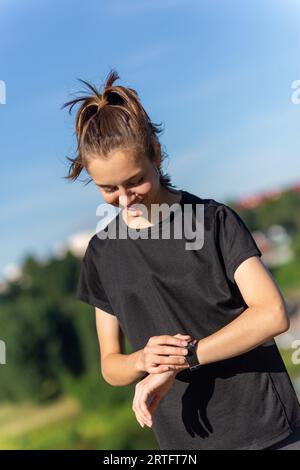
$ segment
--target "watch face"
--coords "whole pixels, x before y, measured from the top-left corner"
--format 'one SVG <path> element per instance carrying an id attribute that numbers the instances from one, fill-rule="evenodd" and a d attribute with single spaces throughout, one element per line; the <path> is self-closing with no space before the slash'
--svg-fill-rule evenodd
<path id="1" fill-rule="evenodd" d="M 187 347 L 188 351 L 188 356 L 187 354 L 186 359 L 189 365 L 189 369 L 192 371 L 200 367 L 200 362 L 199 364 L 198 358 L 196 354 L 196 347 L 197 341 L 198 340 L 194 339 L 189 342 Z"/>

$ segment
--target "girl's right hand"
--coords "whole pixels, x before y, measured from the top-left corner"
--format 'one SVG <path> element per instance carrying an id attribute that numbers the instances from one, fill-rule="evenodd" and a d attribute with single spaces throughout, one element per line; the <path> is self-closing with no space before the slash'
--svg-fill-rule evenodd
<path id="1" fill-rule="evenodd" d="M 187 355 L 188 351 L 186 347 L 188 341 L 192 339 L 190 335 L 177 334 L 173 336 L 169 335 L 163 335 L 150 337 L 146 345 L 139 353 L 137 367 L 139 371 L 148 372 L 149 374 L 166 372 L 168 370 L 181 370 L 185 368 L 184 366 L 186 363 L 185 356 Z"/>

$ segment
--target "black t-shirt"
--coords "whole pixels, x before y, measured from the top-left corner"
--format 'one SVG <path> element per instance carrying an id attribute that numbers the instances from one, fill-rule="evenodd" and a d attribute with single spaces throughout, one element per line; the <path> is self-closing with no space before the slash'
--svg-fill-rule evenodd
<path id="1" fill-rule="evenodd" d="M 213 199 L 203 199 L 183 190 L 182 197 L 171 216 L 151 227 L 142 229 L 132 229 L 127 226 L 120 213 L 104 228 L 92 237 L 83 258 L 77 291 L 77 298 L 118 317 L 121 329 L 134 350 L 143 348 L 151 336 L 166 334 L 188 334 L 196 338 L 203 338 L 219 330 L 240 315 L 247 307 L 234 279 L 234 271 L 246 258 L 262 255 L 245 223 L 232 208 Z M 300 405 L 274 339 L 262 345 L 236 357 L 208 364 L 192 373 L 187 369 L 178 373 L 171 389 L 161 401 L 153 416 L 153 431 L 161 449 L 262 449 L 287 437 L 300 423 Z M 197 245 L 197 249 L 187 249 L 187 243 L 191 243 L 190 231 L 183 228 L 188 213 L 192 215 L 193 229 L 202 233 L 204 242 Z M 171 234 L 168 240 L 162 234 L 162 228 L 167 219 Z M 175 236 L 173 228 L 177 220 L 182 227 L 182 237 Z M 203 210 L 204 220 L 199 215 L 197 207 Z M 193 209 L 185 213 L 187 207 Z"/>

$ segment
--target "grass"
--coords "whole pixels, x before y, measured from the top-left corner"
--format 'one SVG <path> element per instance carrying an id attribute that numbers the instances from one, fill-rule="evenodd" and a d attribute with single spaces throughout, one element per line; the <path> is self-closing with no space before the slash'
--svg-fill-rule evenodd
<path id="1" fill-rule="evenodd" d="M 11 405 L 5 404 L 0 407 L 0 449 L 13 450 L 22 449 L 26 450 L 77 449 L 128 449 L 132 450 L 143 449 L 154 450 L 158 448 L 152 432 L 149 428 L 141 429 L 134 416 L 129 403 L 122 404 L 114 413 L 110 410 L 83 410 L 77 401 L 66 397 L 52 404 L 40 406 L 31 404 L 21 405 Z"/>

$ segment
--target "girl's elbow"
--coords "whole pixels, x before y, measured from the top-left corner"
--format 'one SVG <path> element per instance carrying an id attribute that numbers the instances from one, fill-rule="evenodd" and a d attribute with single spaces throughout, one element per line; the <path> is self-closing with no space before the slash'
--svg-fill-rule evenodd
<path id="1" fill-rule="evenodd" d="M 273 325 L 276 325 L 275 331 L 275 335 L 273 336 L 281 334 L 289 330 L 290 326 L 290 320 L 286 309 L 284 305 L 282 305 L 275 309 L 275 313 L 273 315 Z"/>
<path id="2" fill-rule="evenodd" d="M 113 380 L 102 373 L 103 374 L 101 374 L 105 382 L 109 385 L 113 386 L 117 386 L 120 384 L 115 383 Z"/>
<path id="3" fill-rule="evenodd" d="M 102 364 L 100 370 L 100 375 L 106 383 L 113 386 L 114 385 L 109 377 L 106 373 L 104 368 Z"/>

